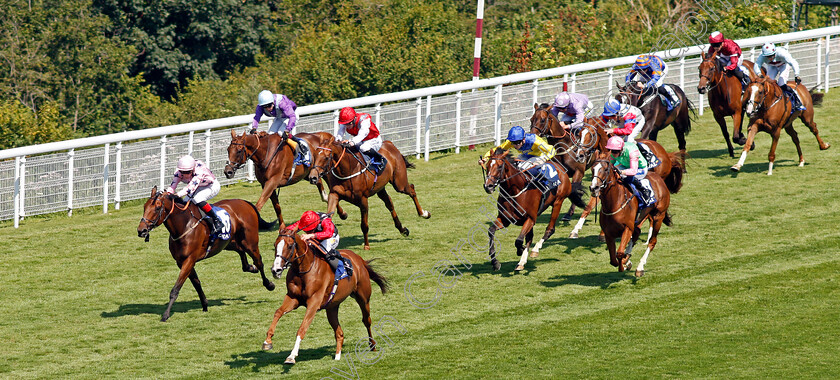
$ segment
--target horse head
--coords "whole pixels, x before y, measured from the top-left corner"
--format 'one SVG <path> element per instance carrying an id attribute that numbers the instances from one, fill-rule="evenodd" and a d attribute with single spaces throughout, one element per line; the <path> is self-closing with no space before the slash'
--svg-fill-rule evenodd
<path id="1" fill-rule="evenodd" d="M 747 100 L 743 102 L 747 117 L 754 118 L 761 110 L 765 108 L 765 102 L 769 88 L 767 88 L 769 82 L 765 76 L 761 75 L 746 88 L 742 98 Z"/>
<path id="2" fill-rule="evenodd" d="M 312 184 L 317 184 L 321 179 L 332 167 L 334 160 L 333 155 L 343 150 L 342 146 L 333 140 L 328 146 L 320 146 L 312 151 L 312 165 L 307 179 Z"/>
<path id="3" fill-rule="evenodd" d="M 579 137 L 575 139 L 574 147 L 569 151 L 574 154 L 575 160 L 579 162 L 586 162 L 590 155 L 603 146 L 605 144 L 602 140 L 606 137 L 601 135 L 603 130 L 604 122 L 599 118 L 586 118 L 581 128 Z"/>
<path id="4" fill-rule="evenodd" d="M 538 135 L 542 137 L 560 137 L 563 133 L 564 130 L 560 127 L 559 120 L 549 111 L 551 107 L 549 104 L 545 103 L 539 105 L 535 103 L 534 106 L 535 111 L 530 120 L 530 133 Z"/>
<path id="5" fill-rule="evenodd" d="M 244 166 L 248 162 L 246 161 L 252 157 L 259 147 L 260 142 L 260 138 L 256 136 L 249 138 L 245 131 L 241 136 L 236 134 L 235 130 L 231 129 L 231 134 L 232 140 L 228 148 L 228 160 L 225 166 L 224 171 L 225 176 L 229 179 L 233 178 L 236 171 Z M 252 148 L 247 145 L 253 141 L 256 141 L 257 147 Z M 250 153 L 247 152 L 250 147 L 252 149 Z"/>
<path id="6" fill-rule="evenodd" d="M 166 202 L 167 198 L 164 192 L 159 192 L 157 186 L 153 186 L 150 197 L 144 205 L 143 217 L 141 219 L 137 229 L 138 237 L 143 238 L 148 242 L 151 230 L 162 224 L 168 217 L 172 210 L 173 209 L 167 210 Z M 174 201 L 172 205 L 174 209 Z"/>
<path id="7" fill-rule="evenodd" d="M 717 52 L 712 53 L 714 54 L 708 55 L 703 54 L 703 58 L 698 68 L 700 77 L 697 89 L 700 94 L 704 94 L 712 90 L 721 82 L 722 78 L 718 78 L 723 72 L 723 68 L 720 62 L 717 58 Z"/>
<path id="8" fill-rule="evenodd" d="M 308 246 L 303 240 L 297 232 L 290 229 L 281 230 L 275 242 L 275 259 L 271 269 L 271 273 L 275 278 L 280 279 L 284 270 L 294 265 L 299 266 L 302 262 L 308 252 Z"/>
<path id="9" fill-rule="evenodd" d="M 501 181 L 502 183 L 507 179 L 506 174 L 509 170 L 508 165 L 512 165 L 509 161 L 509 152 L 502 149 L 496 149 L 490 156 L 486 166 L 488 175 L 484 185 L 484 189 L 488 194 L 492 194 Z"/>
<path id="10" fill-rule="evenodd" d="M 590 192 L 593 197 L 600 197 L 601 193 L 607 186 L 613 182 L 614 172 L 618 170 L 613 166 L 609 160 L 605 159 L 600 159 L 595 162 L 591 169 L 592 173 L 592 180 L 590 186 Z"/>

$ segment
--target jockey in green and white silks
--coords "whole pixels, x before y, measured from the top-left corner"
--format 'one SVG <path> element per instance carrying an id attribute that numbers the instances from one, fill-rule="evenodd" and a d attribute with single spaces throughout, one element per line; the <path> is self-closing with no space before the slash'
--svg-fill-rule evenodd
<path id="1" fill-rule="evenodd" d="M 632 141 L 625 142 L 618 136 L 613 136 L 608 141 L 605 148 L 610 151 L 610 161 L 621 173 L 623 182 L 628 185 L 639 200 L 639 209 L 645 208 L 653 205 L 656 201 L 654 193 L 649 181 L 645 178 L 648 172 L 646 159 L 642 156 L 636 143 Z"/>
<path id="2" fill-rule="evenodd" d="M 794 101 L 793 110 L 806 110 L 801 101 L 794 90 L 787 85 L 791 70 L 793 70 L 795 81 L 798 86 L 801 82 L 799 64 L 785 48 L 777 47 L 771 43 L 765 43 L 762 47 L 762 52 L 755 64 L 756 70 L 760 70 L 762 66 L 765 68 L 768 77 L 775 79 L 777 83 L 788 96 Z"/>

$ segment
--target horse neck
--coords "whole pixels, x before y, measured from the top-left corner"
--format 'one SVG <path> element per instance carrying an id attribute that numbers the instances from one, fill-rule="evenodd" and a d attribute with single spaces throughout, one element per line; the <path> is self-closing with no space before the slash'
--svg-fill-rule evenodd
<path id="1" fill-rule="evenodd" d="M 623 204 L 631 194 L 627 194 L 631 192 L 621 183 L 621 179 L 610 164 L 604 169 L 610 171 L 606 179 L 607 185 L 602 189 L 601 200 L 604 206 L 615 206 L 615 208 L 609 211 L 614 211 L 623 205 Z"/>
<path id="2" fill-rule="evenodd" d="M 253 154 L 249 157 L 258 167 L 262 167 L 263 160 L 266 158 L 267 148 L 269 145 L 267 142 L 268 138 L 265 138 L 266 141 L 262 141 L 261 137 L 254 135 L 250 135 L 245 137 L 246 141 L 243 141 L 243 145 L 247 148 L 246 151 L 250 149 Z M 254 146 L 249 146 L 246 140 L 253 136 L 255 142 Z"/>
<path id="3" fill-rule="evenodd" d="M 518 173 L 519 171 L 514 164 L 506 159 L 503 160 L 504 169 L 499 184 L 500 188 L 505 190 L 510 196 L 514 195 L 526 187 L 527 187 L 527 183 L 524 172 L 522 173 Z M 507 179 L 508 180 L 501 181 L 503 179 Z"/>
<path id="4" fill-rule="evenodd" d="M 315 256 L 311 249 L 309 249 L 307 243 L 302 240 L 295 239 L 295 242 L 297 249 L 301 249 L 301 247 L 306 251 L 300 261 L 296 261 L 292 263 L 292 268 L 297 272 L 299 277 L 304 278 L 314 270 L 316 269 L 315 266 Z"/>
<path id="5" fill-rule="evenodd" d="M 172 236 L 180 236 L 190 227 L 189 225 L 195 215 L 200 218 L 199 208 L 192 202 L 188 203 L 186 209 L 181 209 L 178 204 L 171 199 L 167 199 L 164 203 L 164 207 L 171 210 L 164 223 L 165 226 Z M 167 202 L 172 203 L 167 206 Z"/>
<path id="6" fill-rule="evenodd" d="M 345 177 L 356 173 L 361 170 L 359 162 L 355 152 L 349 149 L 340 146 L 333 152 L 333 167 L 338 175 Z"/>

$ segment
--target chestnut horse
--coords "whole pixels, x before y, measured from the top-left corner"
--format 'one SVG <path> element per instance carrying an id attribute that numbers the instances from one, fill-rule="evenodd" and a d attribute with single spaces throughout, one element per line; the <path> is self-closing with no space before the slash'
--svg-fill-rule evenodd
<path id="1" fill-rule="evenodd" d="M 359 305 L 362 312 L 362 321 L 368 330 L 370 350 L 376 350 L 376 343 L 372 336 L 370 310 L 370 299 L 372 292 L 370 281 L 377 283 L 384 295 L 389 288 L 388 280 L 373 269 L 370 264 L 352 251 L 343 249 L 337 251 L 352 262 L 353 274 L 349 278 L 339 281 L 333 295 L 331 295 L 335 277 L 328 263 L 314 254 L 310 247 L 295 231 L 282 230 L 275 243 L 276 248 L 275 260 L 271 270 L 274 277 L 279 279 L 285 269 L 289 269 L 286 279 L 287 292 L 282 304 L 276 311 L 262 347 L 265 350 L 271 350 L 273 346 L 272 340 L 277 323 L 282 316 L 301 306 L 306 307 L 306 312 L 296 337 L 294 348 L 286 360 L 285 364 L 294 364 L 300 348 L 300 344 L 319 309 L 326 309 L 328 321 L 334 330 L 337 347 L 334 360 L 340 360 L 344 338 L 344 334 L 339 324 L 338 313 L 340 304 L 349 296 L 353 297 Z"/>
<path id="2" fill-rule="evenodd" d="M 702 59 L 698 69 L 700 78 L 697 89 L 700 94 L 708 93 L 709 105 L 724 137 L 730 157 L 734 157 L 733 142 L 743 145 L 746 140 L 741 131 L 743 122 L 744 110 L 742 106 L 742 98 L 741 83 L 739 79 L 733 75 L 724 73 L 723 66 L 715 53 L 707 56 L 704 51 L 701 55 Z M 748 68 L 750 80 L 754 81 L 757 76 L 754 70 L 754 63 L 746 60 L 742 64 Z M 733 131 L 732 142 L 730 142 L 725 117 L 731 116 L 733 121 Z"/>
<path id="3" fill-rule="evenodd" d="M 582 188 L 582 179 L 586 171 L 594 162 L 595 156 L 591 154 L 575 154 L 579 150 L 574 147 L 584 147 L 580 142 L 580 136 L 595 133 L 596 129 L 585 123 L 579 132 L 578 136 L 562 127 L 557 117 L 550 113 L 550 105 L 546 103 L 539 105 L 535 103 L 534 107 L 535 111 L 530 120 L 530 132 L 546 138 L 549 143 L 554 146 L 557 153 L 553 160 L 562 164 L 570 178 L 573 189 Z M 565 222 L 570 220 L 575 210 L 575 205 L 573 202 L 565 215 L 560 219 Z M 595 144 L 599 143 L 597 139 L 586 139 Z M 583 149 L 584 153 L 593 151 Z"/>
<path id="4" fill-rule="evenodd" d="M 173 194 L 158 192 L 155 186 L 144 206 L 144 212 L 137 229 L 138 236 L 148 241 L 150 232 L 156 227 L 163 224 L 169 232 L 169 250 L 181 271 L 170 293 L 170 299 L 166 310 L 162 316 L 161 321 L 166 321 L 170 316 L 171 309 L 185 280 L 189 278 L 199 296 L 203 311 L 208 311 L 208 303 L 194 267 L 197 262 L 213 256 L 223 250 L 233 250 L 240 254 L 243 272 L 260 273 L 265 287 L 271 291 L 276 287 L 264 274 L 263 265 L 259 249 L 259 230 L 272 228 L 275 223 L 268 223 L 261 218 L 254 205 L 249 202 L 237 199 L 223 200 L 215 204 L 230 214 L 230 240 L 216 239 L 210 247 L 209 235 L 213 227 L 202 221 L 202 215 L 199 208 L 192 202 L 186 203 L 179 197 Z M 253 266 L 247 262 L 246 253 L 253 261 Z"/>
<path id="5" fill-rule="evenodd" d="M 375 194 L 383 201 L 390 212 L 396 228 L 405 236 L 409 235 L 408 228 L 403 227 L 394 208 L 393 202 L 384 187 L 390 182 L 396 191 L 411 196 L 419 216 L 429 220 L 431 214 L 420 206 L 413 184 L 407 181 L 407 168 L 414 168 L 390 141 L 384 141 L 379 152 L 388 161 L 381 174 L 377 175 L 358 151 L 334 141 L 313 150 L 313 166 L 308 177 L 311 183 L 317 183 L 324 176 L 330 189 L 328 197 L 328 212 L 335 211 L 340 199 L 358 206 L 361 212 L 361 227 L 364 237 L 364 249 L 369 250 L 368 198 Z"/>
<path id="6" fill-rule="evenodd" d="M 513 158 L 505 150 L 496 149 L 491 155 L 486 165 L 488 173 L 484 188 L 488 194 L 492 194 L 497 186 L 501 189 L 497 202 L 498 216 L 489 228 L 489 254 L 494 272 L 502 266 L 496 258 L 494 241 L 496 230 L 504 228 L 511 224 L 522 226 L 520 233 L 515 242 L 520 260 L 515 270 L 522 271 L 527 260 L 527 251 L 533 239 L 533 228 L 539 215 L 550 206 L 552 207 L 551 217 L 543 237 L 534 247 L 530 257 L 536 257 L 541 246 L 554 232 L 556 222 L 564 200 L 568 198 L 580 207 L 585 207 L 582 188 L 573 189 L 571 182 L 558 163 L 551 161 L 547 163 L 557 174 L 561 182 L 559 186 L 552 190 L 547 190 L 540 184 L 526 171 L 519 170 Z"/>
<path id="7" fill-rule="evenodd" d="M 599 160 L 592 168 L 593 177 L 590 189 L 593 197 L 600 197 L 602 205 L 600 225 L 605 234 L 606 242 L 610 255 L 611 265 L 618 267 L 619 272 L 632 269 L 630 258 L 632 249 L 640 234 L 640 229 L 635 225 L 635 221 L 638 208 L 638 200 L 628 188 L 623 184 L 619 171 L 607 160 Z M 671 225 L 670 217 L 667 213 L 670 202 L 670 195 L 665 183 L 659 175 L 654 172 L 648 172 L 647 178 L 650 182 L 655 193 L 656 201 L 654 205 L 649 207 L 645 218 L 650 220 L 646 252 L 641 259 L 635 273 L 638 278 L 644 275 L 644 269 L 648 256 L 655 246 L 657 241 L 657 236 L 663 222 L 667 225 Z M 615 239 L 621 238 L 620 243 L 616 250 Z"/>
<path id="8" fill-rule="evenodd" d="M 249 159 L 254 162 L 256 177 L 263 189 L 256 206 L 260 211 L 269 197 L 271 201 L 282 230 L 285 225 L 276 189 L 297 183 L 308 175 L 311 167 L 306 167 L 302 165 L 293 166 L 295 152 L 291 146 L 282 141 L 282 136 L 278 134 L 269 134 L 262 132 L 252 135 L 244 133 L 239 137 L 232 128 L 231 133 L 232 140 L 228 148 L 228 161 L 224 169 L 225 176 L 229 179 L 233 178 L 236 171 L 244 166 Z M 314 151 L 317 147 L 329 143 L 335 139 L 331 134 L 324 132 L 312 133 L 303 133 L 296 135 L 307 142 L 314 158 Z M 326 203 L 326 193 L 322 184 L 319 180 L 315 183 L 322 198 Z M 338 214 L 342 219 L 346 219 L 347 215 L 342 208 L 337 206 Z"/>
<path id="9" fill-rule="evenodd" d="M 679 86 L 673 84 L 669 84 L 682 102 L 678 107 L 670 111 L 666 111 L 667 107 L 661 103 L 657 89 L 650 87 L 641 91 L 636 85 L 637 82 L 631 82 L 623 87 L 617 85 L 620 92 L 615 98 L 626 104 L 634 105 L 641 110 L 646 121 L 644 126 L 636 139 L 645 139 L 656 140 L 659 131 L 672 124 L 678 143 L 678 148 L 682 151 L 686 151 L 686 143 L 685 136 L 691 131 L 691 120 L 696 116 L 693 109 L 693 105 Z"/>
<path id="10" fill-rule="evenodd" d="M 769 164 L 768 175 L 772 175 L 775 158 L 775 153 L 782 128 L 788 133 L 796 146 L 799 157 L 799 167 L 804 166 L 804 159 L 797 134 L 792 125 L 793 121 L 798 117 L 811 131 L 815 135 L 821 150 L 829 149 L 830 145 L 822 140 L 814 120 L 814 106 L 819 105 L 822 101 L 824 94 L 820 93 L 814 93 L 815 87 L 810 90 L 793 82 L 788 82 L 788 86 L 795 89 L 807 110 L 791 112 L 792 105 L 789 99 L 783 92 L 774 79 L 762 76 L 747 87 L 744 97 L 746 106 L 746 113 L 749 118 L 748 135 L 745 147 L 737 164 L 731 167 L 732 171 L 738 172 L 743 165 L 755 136 L 758 131 L 763 131 L 771 134 L 772 142 L 768 156 Z"/>

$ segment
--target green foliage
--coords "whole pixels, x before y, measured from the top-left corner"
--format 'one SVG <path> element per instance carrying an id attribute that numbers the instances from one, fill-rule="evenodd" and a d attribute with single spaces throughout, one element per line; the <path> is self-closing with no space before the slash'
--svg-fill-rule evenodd
<path id="1" fill-rule="evenodd" d="M 16 101 L 9 100 L 0 102 L 0 149 L 4 149 L 22 146 L 65 140 L 72 137 L 73 133 L 69 125 L 62 123 L 59 112 L 59 108 L 55 102 L 47 102 L 41 106 L 36 114 Z"/>

